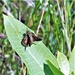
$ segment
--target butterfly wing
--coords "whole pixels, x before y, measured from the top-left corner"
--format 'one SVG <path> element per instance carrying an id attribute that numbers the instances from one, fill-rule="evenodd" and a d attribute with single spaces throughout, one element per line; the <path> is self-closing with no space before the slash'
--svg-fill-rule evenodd
<path id="1" fill-rule="evenodd" d="M 34 37 L 33 39 L 32 34 L 29 34 L 29 45 L 30 47 L 33 42 L 34 42 Z"/>
<path id="2" fill-rule="evenodd" d="M 30 39 L 29 46 L 35 41 L 39 41 L 43 40 L 39 38 L 33 33 L 32 32 L 29 36 Z"/>
<path id="3" fill-rule="evenodd" d="M 32 34 L 33 39 L 34 37 L 34 41 L 41 41 L 42 39 L 38 37 L 33 33 Z"/>
<path id="4" fill-rule="evenodd" d="M 21 43 L 23 46 L 27 46 L 28 44 L 28 36 L 27 35 L 22 39 Z"/>

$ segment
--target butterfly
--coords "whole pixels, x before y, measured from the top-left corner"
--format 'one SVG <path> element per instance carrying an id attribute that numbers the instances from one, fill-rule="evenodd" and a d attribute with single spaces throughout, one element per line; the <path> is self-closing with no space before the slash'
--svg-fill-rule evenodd
<path id="1" fill-rule="evenodd" d="M 25 33 L 23 34 L 23 38 L 21 42 L 21 43 L 24 47 L 29 46 L 31 46 L 32 45 L 34 41 L 41 41 L 43 39 L 38 38 L 33 32 L 27 31 L 25 35 Z"/>

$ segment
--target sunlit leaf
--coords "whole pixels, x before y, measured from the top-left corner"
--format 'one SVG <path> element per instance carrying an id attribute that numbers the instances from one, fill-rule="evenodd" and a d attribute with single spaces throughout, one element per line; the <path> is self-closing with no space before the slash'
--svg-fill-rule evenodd
<path id="1" fill-rule="evenodd" d="M 69 75 L 69 63 L 66 57 L 63 53 L 58 52 L 57 60 L 60 68 L 61 70 L 65 75 Z"/>
<path id="2" fill-rule="evenodd" d="M 75 45 L 74 47 L 71 54 L 69 61 L 70 65 L 70 73 L 74 71 L 75 73 Z"/>
<path id="3" fill-rule="evenodd" d="M 21 41 L 23 37 L 23 32 L 24 34 L 27 30 L 32 31 L 30 29 L 20 22 L 14 18 L 13 18 L 9 16 L 5 16 L 4 14 L 4 24 L 6 32 L 6 33 L 11 44 L 14 50 L 18 53 L 22 60 L 26 65 L 29 72 L 29 75 L 45 75 L 44 68 L 44 64 L 46 61 L 44 60 L 51 60 L 49 61 L 53 63 L 52 64 L 58 68 L 59 68 L 58 65 L 58 64 L 55 58 L 45 45 L 41 42 L 40 41 L 38 42 L 34 42 L 34 44 L 32 44 L 29 48 L 28 46 L 25 51 L 25 48 L 21 45 Z"/>

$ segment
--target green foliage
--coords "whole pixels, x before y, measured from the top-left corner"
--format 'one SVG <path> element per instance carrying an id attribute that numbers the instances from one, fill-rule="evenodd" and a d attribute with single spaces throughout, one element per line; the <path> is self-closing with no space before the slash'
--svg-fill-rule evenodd
<path id="1" fill-rule="evenodd" d="M 70 70 L 69 63 L 65 55 L 59 52 L 57 58 L 58 63 L 61 70 L 64 74 L 65 75 L 69 75 Z"/>
<path id="2" fill-rule="evenodd" d="M 58 69 L 58 65 L 57 62 L 55 58 L 52 54 L 50 51 L 49 53 L 49 51 L 42 42 L 34 42 L 34 43 L 31 47 L 27 47 L 25 51 L 25 46 L 24 48 L 21 44 L 22 36 L 24 36 L 20 33 L 24 33 L 28 30 L 29 30 L 27 27 L 15 19 L 11 17 L 8 17 L 4 15 L 4 23 L 6 32 L 9 40 L 13 48 L 19 55 L 23 61 L 26 65 L 28 69 L 29 73 L 29 75 L 36 75 L 40 74 L 41 75 L 45 75 L 43 69 L 44 65 L 43 65 L 45 62 L 45 60 L 50 60 Z"/>
<path id="3" fill-rule="evenodd" d="M 75 73 L 75 58 L 74 60 L 75 52 L 75 46 L 74 49 L 73 49 L 70 57 L 69 60 L 67 58 L 64 54 L 59 52 L 57 58 L 58 64 L 60 68 L 61 69 L 56 68 L 53 64 L 54 63 L 51 63 L 48 59 L 47 62 L 52 71 L 54 75 L 74 75 Z"/>
<path id="4" fill-rule="evenodd" d="M 48 59 L 47 62 L 52 71 L 54 75 L 65 75 L 57 68 L 56 68 Z"/>
<path id="5" fill-rule="evenodd" d="M 75 56 L 75 45 L 74 47 L 71 54 L 69 61 L 70 65 L 70 73 L 74 73 L 75 75 L 75 58 L 74 60 Z"/>
<path id="6" fill-rule="evenodd" d="M 29 73 L 31 69 L 28 69 L 30 66 L 32 67 L 34 64 L 33 65 L 27 66 L 27 65 L 29 62 L 26 61 L 27 64 L 25 66 L 22 61 L 22 60 L 24 61 L 25 64 L 25 61 L 23 59 L 24 56 L 25 59 L 25 55 L 24 55 L 20 58 L 19 56 L 28 51 L 33 53 L 31 54 L 40 61 L 40 65 L 41 64 L 43 69 L 42 73 L 43 73 L 46 75 L 51 75 L 55 74 L 53 69 L 52 68 L 53 66 L 56 71 L 55 72 L 59 71 L 57 70 L 64 72 L 62 71 L 62 65 L 61 65 L 63 61 L 66 61 L 67 66 L 68 64 L 69 63 L 69 69 L 70 69 L 68 73 L 72 75 L 74 75 L 75 73 L 74 62 L 75 64 L 74 58 L 74 54 L 75 54 L 74 50 L 75 40 L 75 5 L 75 0 L 33 0 L 35 1 L 29 0 L 1 0 L 0 3 L 0 75 L 24 75 L 24 74 L 28 75 L 28 71 Z M 38 36 L 42 38 L 42 42 L 34 42 L 36 43 L 31 45 L 33 46 L 25 48 L 28 49 L 25 51 L 23 47 L 20 43 L 23 37 L 23 35 L 22 34 L 26 32 L 27 29 L 32 32 L 35 32 Z M 3 13 L 13 17 L 17 19 L 22 22 L 22 23 L 14 21 L 13 23 L 14 19 L 12 20 L 10 25 L 13 24 L 14 24 L 12 28 L 9 26 L 6 27 L 6 30 L 5 30 L 3 17 Z M 48 50 L 47 51 L 46 55 L 48 52 L 49 58 L 47 55 L 45 56 L 42 54 L 44 49 L 44 51 Z M 15 45 L 12 39 L 12 38 L 19 41 L 18 42 L 14 41 L 16 42 Z M 18 51 L 15 47 L 17 48 L 18 46 L 23 49 Z M 9 23 L 8 22 L 8 19 L 4 19 L 6 20 L 5 24 Z M 60 58 L 61 60 L 62 61 L 57 63 L 56 59 L 59 61 Z M 12 37 L 12 35 L 17 35 L 17 34 L 20 35 L 15 37 L 15 36 Z M 16 39 L 20 36 L 20 40 Z M 42 48 L 42 49 L 39 48 L 39 44 Z M 45 63 L 42 65 L 42 64 L 45 59 Z M 14 31 L 13 27 L 16 28 L 15 31 Z M 7 36 L 11 34 L 11 36 L 10 35 L 8 39 Z M 37 56 L 39 54 L 44 56 Z M 36 52 L 35 48 L 36 46 L 37 50 Z M 41 71 L 41 67 L 40 69 L 36 69 Z M 14 32 L 10 33 L 10 31 L 12 31 Z M 15 51 L 19 53 L 18 54 L 16 53 L 15 52 Z M 47 59 L 49 63 L 46 62 Z M 56 68 L 56 63 L 58 64 Z M 26 71 L 26 66 L 28 67 Z M 11 40 L 12 42 L 10 45 Z M 63 66 L 66 67 L 64 64 Z M 21 24 L 20 26 L 19 24 L 20 23 Z M 60 67 L 60 70 L 58 68 Z M 24 23 L 24 25 L 22 24 L 23 23 Z M 6 33 L 7 30 L 7 35 Z M 41 52 L 39 51 L 42 50 Z M 59 51 L 60 53 L 57 52 Z M 8 18 L 10 18 L 9 16 Z M 43 58 L 43 62 L 42 60 Z M 29 56 L 30 58 L 30 55 Z M 55 58 L 56 57 L 58 58 Z M 69 62 L 68 61 L 69 59 Z M 58 66 L 59 64 L 59 67 Z"/>

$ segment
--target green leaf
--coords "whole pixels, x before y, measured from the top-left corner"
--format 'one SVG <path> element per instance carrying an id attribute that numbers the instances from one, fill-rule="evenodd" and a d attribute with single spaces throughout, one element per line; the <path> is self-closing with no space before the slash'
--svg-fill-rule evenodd
<path id="1" fill-rule="evenodd" d="M 58 52 L 57 60 L 60 68 L 61 70 L 65 75 L 69 75 L 69 63 L 66 57 L 63 53 Z"/>
<path id="2" fill-rule="evenodd" d="M 48 65 L 46 64 L 44 64 L 44 69 L 45 75 L 54 75 L 52 71 Z"/>
<path id="3" fill-rule="evenodd" d="M 70 73 L 74 71 L 75 73 L 75 45 L 74 47 L 71 54 L 69 61 L 70 67 Z"/>
<path id="4" fill-rule="evenodd" d="M 48 60 L 47 61 L 47 62 L 50 68 L 54 74 L 55 75 L 65 75 L 57 68 Z"/>
<path id="5" fill-rule="evenodd" d="M 45 62 L 45 60 L 50 60 L 53 64 L 55 66 L 58 68 L 58 64 L 56 60 L 56 59 L 48 49 L 41 41 L 37 42 L 33 42 L 36 43 L 31 45 L 32 46 L 26 47 L 26 51 L 25 48 L 21 45 L 21 41 L 23 37 L 23 32 L 24 34 L 27 30 L 31 31 L 31 30 L 19 21 L 12 17 L 4 15 L 4 24 L 6 32 L 6 33 L 11 44 L 14 50 L 18 53 L 22 60 L 26 65 L 29 72 L 29 75 L 45 75 L 44 70 L 44 65 L 43 65 Z"/>

